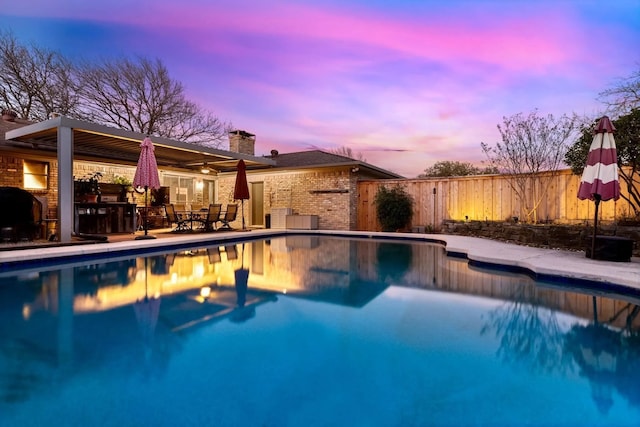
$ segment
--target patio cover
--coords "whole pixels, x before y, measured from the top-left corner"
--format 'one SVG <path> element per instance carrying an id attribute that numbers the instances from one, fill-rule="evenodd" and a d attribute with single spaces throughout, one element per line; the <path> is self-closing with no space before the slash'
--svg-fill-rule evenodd
<path id="1" fill-rule="evenodd" d="M 66 117 L 60 116 L 6 132 L 6 145 L 20 152 L 42 154 L 43 152 L 56 153 L 59 167 L 58 182 L 58 229 L 61 243 L 70 242 L 73 229 L 73 160 L 97 161 L 128 165 L 136 165 L 140 149 L 140 143 L 146 135 L 141 133 L 118 129 Z M 196 172 L 205 162 L 208 167 L 218 172 L 235 172 L 239 159 L 243 160 L 248 169 L 268 168 L 275 166 L 275 161 L 267 158 L 211 148 L 160 137 L 152 136 L 158 167 L 169 170 Z"/>

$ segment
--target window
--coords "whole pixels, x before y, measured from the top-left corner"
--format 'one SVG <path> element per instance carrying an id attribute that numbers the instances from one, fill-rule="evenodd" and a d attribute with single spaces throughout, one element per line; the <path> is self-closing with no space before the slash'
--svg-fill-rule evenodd
<path id="1" fill-rule="evenodd" d="M 49 163 L 25 160 L 23 164 L 23 169 L 24 189 L 36 189 L 47 190 L 49 187 L 48 183 L 49 181 Z"/>
<path id="2" fill-rule="evenodd" d="M 163 179 L 163 185 L 170 187 L 170 203 L 182 203 L 184 204 L 194 202 L 194 191 L 195 181 L 193 178 L 189 178 L 172 175 L 165 175 Z"/>

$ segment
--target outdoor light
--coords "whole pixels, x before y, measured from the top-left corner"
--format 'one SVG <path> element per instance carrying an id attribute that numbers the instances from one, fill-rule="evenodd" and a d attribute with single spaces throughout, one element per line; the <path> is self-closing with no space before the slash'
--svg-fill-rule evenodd
<path id="1" fill-rule="evenodd" d="M 210 170 L 208 167 L 206 162 L 205 162 L 202 167 L 201 169 L 201 173 L 206 174 L 207 174 L 211 171 Z"/>
<path id="2" fill-rule="evenodd" d="M 200 292 L 200 296 L 205 300 L 210 297 L 211 292 L 211 288 L 209 286 L 205 286 L 201 288 Z"/>

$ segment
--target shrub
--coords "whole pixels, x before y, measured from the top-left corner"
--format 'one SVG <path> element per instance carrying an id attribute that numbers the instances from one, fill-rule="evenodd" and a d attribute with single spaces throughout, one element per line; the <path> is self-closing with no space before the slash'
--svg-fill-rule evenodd
<path id="1" fill-rule="evenodd" d="M 376 252 L 377 260 L 377 265 L 376 265 L 379 281 L 384 282 L 388 279 L 394 282 L 400 282 L 411 266 L 413 258 L 413 249 L 411 245 L 407 244 L 403 244 L 382 242 L 379 245 Z"/>
<path id="2" fill-rule="evenodd" d="M 400 186 L 398 185 L 389 189 L 383 186 L 379 187 L 374 200 L 378 220 L 381 225 L 383 231 L 397 231 L 406 228 L 410 224 L 413 214 L 413 198 Z"/>

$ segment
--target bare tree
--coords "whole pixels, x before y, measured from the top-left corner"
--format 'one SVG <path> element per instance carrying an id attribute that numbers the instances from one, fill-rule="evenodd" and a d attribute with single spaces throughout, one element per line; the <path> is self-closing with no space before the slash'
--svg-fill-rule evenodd
<path id="1" fill-rule="evenodd" d="M 10 32 L 0 32 L 0 101 L 5 105 L 1 107 L 14 111 L 22 118 L 38 121 L 48 119 L 50 114 L 56 112 L 63 114 L 68 114 L 76 109 L 78 104 L 73 65 L 59 53 L 35 46 L 25 46 L 19 43 Z"/>
<path id="2" fill-rule="evenodd" d="M 503 140 L 490 147 L 487 143 L 481 143 L 482 148 L 491 165 L 507 176 L 509 184 L 520 203 L 520 216 L 527 222 L 538 222 L 537 209 L 547 193 L 549 187 L 562 165 L 568 146 L 568 141 L 573 140 L 579 119 L 575 114 L 570 117 L 566 115 L 556 118 L 550 114 L 545 117 L 540 115 L 536 110 L 526 116 L 520 113 L 510 117 L 503 117 L 503 124 L 497 126 Z M 540 172 L 549 172 L 544 180 L 540 177 Z"/>
<path id="3" fill-rule="evenodd" d="M 355 152 L 349 147 L 344 146 L 331 149 L 327 152 L 334 154 L 339 155 L 363 162 L 366 162 L 366 159 L 361 152 Z"/>
<path id="4" fill-rule="evenodd" d="M 186 98 L 182 84 L 172 79 L 162 61 L 143 58 L 107 61 L 97 64 L 75 65 L 56 52 L 34 46 L 23 46 L 10 32 L 0 32 L 0 108 L 14 111 L 22 118 L 37 121 L 49 119 L 51 113 L 58 113 L 124 129 L 171 138 L 207 146 L 218 147 L 226 141 L 231 125 L 221 121 L 212 114 Z"/>
<path id="5" fill-rule="evenodd" d="M 140 57 L 135 61 L 130 59 L 106 60 L 98 64 L 83 64 L 80 72 L 82 108 L 83 118 L 94 122 L 148 134 L 161 136 L 213 147 L 219 147 L 225 139 L 232 126 L 221 121 L 216 117 L 185 98 L 183 85 L 170 77 L 167 69 L 159 59 L 151 60 Z"/>
<path id="6" fill-rule="evenodd" d="M 481 327 L 481 334 L 489 334 L 493 332 L 499 344 L 497 352 L 497 356 L 505 363 L 518 363 L 535 372 L 562 372 L 571 368 L 571 364 L 566 363 L 567 355 L 565 351 L 566 338 L 561 320 L 554 310 L 550 311 L 544 306 L 546 301 L 539 296 L 534 286 L 533 291 L 523 286 L 516 286 L 514 290 L 513 297 L 488 313 L 485 324 Z"/>
<path id="7" fill-rule="evenodd" d="M 630 76 L 619 80 L 616 84 L 600 93 L 599 96 L 605 99 L 609 111 L 612 116 L 616 117 L 628 114 L 631 110 L 640 108 L 640 68 L 633 72 Z"/>

